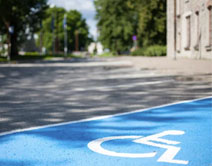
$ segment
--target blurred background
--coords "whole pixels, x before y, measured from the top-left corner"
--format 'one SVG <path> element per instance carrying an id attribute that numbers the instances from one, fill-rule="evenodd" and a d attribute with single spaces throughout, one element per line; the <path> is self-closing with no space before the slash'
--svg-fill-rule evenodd
<path id="1" fill-rule="evenodd" d="M 42 59 L 54 57 L 62 57 L 93 56 L 129 55 L 166 56 L 166 0 L 124 0 L 92 0 L 84 1 L 74 0 L 70 1 L 66 0 L 24 0 L 20 1 L 16 0 L 0 0 L 0 61 L 7 61 L 27 58 L 29 59 L 38 58 Z M 156 50 L 156 53 L 150 50 Z"/>

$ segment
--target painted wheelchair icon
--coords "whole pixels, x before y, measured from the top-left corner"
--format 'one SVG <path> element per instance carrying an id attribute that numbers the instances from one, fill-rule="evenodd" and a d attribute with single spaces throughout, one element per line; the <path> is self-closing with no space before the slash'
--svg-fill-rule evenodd
<path id="1" fill-rule="evenodd" d="M 181 135 L 185 134 L 185 132 L 180 130 L 167 130 L 156 134 L 144 137 L 142 136 L 118 136 L 106 137 L 94 140 L 88 143 L 88 148 L 97 153 L 99 153 L 105 155 L 117 157 L 139 158 L 149 158 L 154 157 L 157 153 L 158 152 L 140 153 L 119 153 L 105 149 L 101 146 L 102 143 L 113 140 L 126 139 L 133 139 L 133 142 L 136 143 L 143 144 L 155 147 L 166 149 L 166 151 L 158 158 L 157 162 L 164 162 L 169 163 L 182 164 L 187 165 L 188 161 L 173 159 L 177 155 L 181 148 L 176 146 L 172 146 L 175 145 L 180 144 L 180 142 L 168 140 L 161 138 L 161 137 L 169 135 Z"/>

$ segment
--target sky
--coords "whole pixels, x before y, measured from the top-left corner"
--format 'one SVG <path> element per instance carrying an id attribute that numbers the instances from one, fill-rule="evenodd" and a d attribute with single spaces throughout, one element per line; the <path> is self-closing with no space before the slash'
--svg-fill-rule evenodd
<path id="1" fill-rule="evenodd" d="M 95 40 L 97 35 L 96 25 L 96 21 L 94 17 L 95 17 L 95 9 L 93 1 L 95 0 L 48 0 L 48 2 L 50 5 L 54 5 L 56 6 L 66 8 L 64 9 L 69 10 L 73 9 L 77 10 L 82 13 L 83 18 L 85 18 L 88 26 L 89 26 L 89 31 L 92 36 L 93 36 Z"/>

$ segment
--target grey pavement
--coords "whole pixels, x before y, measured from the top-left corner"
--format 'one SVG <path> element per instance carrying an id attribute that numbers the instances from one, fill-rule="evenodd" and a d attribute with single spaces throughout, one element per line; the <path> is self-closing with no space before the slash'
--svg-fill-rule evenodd
<path id="1" fill-rule="evenodd" d="M 212 74 L 212 59 L 197 59 L 181 58 L 177 58 L 175 61 L 173 58 L 161 57 L 154 57 L 128 56 L 120 56 L 122 57 L 117 57 L 116 60 L 118 60 L 123 61 L 123 60 L 131 62 L 136 68 L 144 69 L 154 69 L 156 72 L 165 74 L 170 75 L 190 75 L 207 74 Z"/>
<path id="2" fill-rule="evenodd" d="M 142 66 L 142 61 L 136 60 L 132 60 L 128 57 L 105 59 L 90 59 L 83 62 L 79 61 L 58 61 L 43 63 L 0 64 L 0 133 L 33 127 L 72 121 L 99 116 L 126 112 L 186 100 L 201 98 L 211 96 L 212 89 L 211 72 L 206 72 L 183 74 L 176 72 L 165 72 L 160 69 L 156 68 Z"/>

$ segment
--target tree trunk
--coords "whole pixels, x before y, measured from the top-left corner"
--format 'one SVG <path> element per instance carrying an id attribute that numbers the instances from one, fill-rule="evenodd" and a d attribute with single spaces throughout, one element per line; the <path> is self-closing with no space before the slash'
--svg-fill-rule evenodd
<path id="1" fill-rule="evenodd" d="M 11 43 L 10 50 L 11 48 L 10 53 L 10 58 L 12 59 L 16 59 L 18 55 L 18 51 L 17 38 L 17 33 L 15 32 L 12 34 L 10 34 L 10 45 Z"/>
<path id="2" fill-rule="evenodd" d="M 8 51 L 9 59 L 16 59 L 16 57 L 18 56 L 18 52 L 17 37 L 17 33 L 15 30 L 12 35 L 9 31 L 10 26 L 10 22 L 6 21 L 3 17 L 3 21 L 7 30 L 7 36 L 8 46 L 9 50 Z"/>

